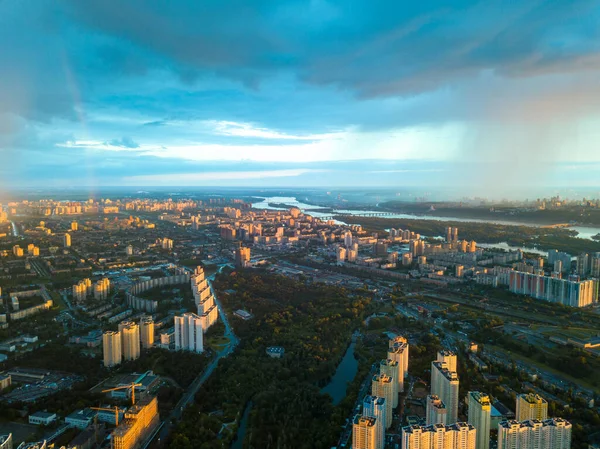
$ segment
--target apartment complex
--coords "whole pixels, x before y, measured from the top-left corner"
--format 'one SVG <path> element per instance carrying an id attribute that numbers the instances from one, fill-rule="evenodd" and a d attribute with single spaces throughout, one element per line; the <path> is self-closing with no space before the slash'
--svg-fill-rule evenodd
<path id="1" fill-rule="evenodd" d="M 524 422 L 512 421 L 503 421 L 498 426 L 498 449 L 540 449 L 544 448 L 553 449 L 570 449 L 571 445 L 571 439 L 572 425 L 567 421 L 561 418 L 555 418 L 542 421 L 540 420 L 529 420 Z"/>
<path id="2" fill-rule="evenodd" d="M 517 271 L 510 272 L 510 282 L 509 287 L 510 291 L 514 293 L 532 296 L 534 298 L 562 304 L 567 306 L 576 307 L 584 307 L 592 304 L 598 301 L 598 281 L 594 280 L 577 281 L 557 278 Z"/>
<path id="3" fill-rule="evenodd" d="M 407 426 L 402 429 L 402 449 L 476 449 L 476 430 L 472 425 L 460 422 L 449 426 L 438 424 L 427 426 Z"/>

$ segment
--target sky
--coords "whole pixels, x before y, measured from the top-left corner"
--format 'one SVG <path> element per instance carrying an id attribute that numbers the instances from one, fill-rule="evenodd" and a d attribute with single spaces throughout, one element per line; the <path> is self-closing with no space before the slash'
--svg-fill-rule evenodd
<path id="1" fill-rule="evenodd" d="M 378 186 L 463 187 L 476 193 L 497 192 L 517 186 L 598 186 L 600 182 L 600 0 L 441 1 L 321 0 L 290 1 L 244 0 L 127 0 L 0 0 L 0 188 L 96 186 Z"/>

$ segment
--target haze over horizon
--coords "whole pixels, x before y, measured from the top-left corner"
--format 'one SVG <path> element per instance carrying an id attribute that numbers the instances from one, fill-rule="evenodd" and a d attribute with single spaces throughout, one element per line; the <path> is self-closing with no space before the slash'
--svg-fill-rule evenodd
<path id="1" fill-rule="evenodd" d="M 599 186 L 600 152 L 595 148 L 600 132 L 600 29 L 599 1 L 565 1 L 479 2 L 468 0 L 407 5 L 389 1 L 242 2 L 157 2 L 104 0 L 41 2 L 0 1 L 0 189 L 25 187 L 126 186 L 401 187 L 478 189 L 474 193 L 499 195 L 519 188 L 569 186 Z"/>

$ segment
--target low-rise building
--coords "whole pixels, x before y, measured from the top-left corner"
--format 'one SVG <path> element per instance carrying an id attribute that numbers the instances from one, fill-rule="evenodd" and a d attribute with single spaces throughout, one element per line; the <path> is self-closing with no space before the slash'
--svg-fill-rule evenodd
<path id="1" fill-rule="evenodd" d="M 84 429 L 89 426 L 96 415 L 96 411 L 89 409 L 82 409 L 74 412 L 65 418 L 65 423 L 77 428 Z"/>
<path id="2" fill-rule="evenodd" d="M 282 358 L 286 350 L 282 347 L 276 346 L 271 346 L 273 347 L 268 347 L 266 350 L 267 355 L 268 355 L 273 358 Z"/>
<path id="3" fill-rule="evenodd" d="M 38 425 L 49 425 L 57 419 L 57 414 L 53 413 L 41 411 L 31 414 L 28 419 L 29 424 Z"/>
<path id="4" fill-rule="evenodd" d="M 0 374 L 0 391 L 1 391 L 11 386 L 12 382 L 12 377 L 8 374 Z"/>

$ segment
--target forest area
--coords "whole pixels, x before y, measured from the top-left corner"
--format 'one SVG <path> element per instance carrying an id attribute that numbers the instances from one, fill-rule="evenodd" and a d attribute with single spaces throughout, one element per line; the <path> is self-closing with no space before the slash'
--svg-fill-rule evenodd
<path id="1" fill-rule="evenodd" d="M 369 296 L 340 287 L 317 284 L 308 285 L 289 278 L 256 271 L 239 271 L 230 276 L 218 276 L 214 284 L 218 295 L 228 311 L 244 308 L 255 316 L 249 321 L 234 318 L 232 325 L 241 342 L 236 352 L 223 360 L 196 397 L 195 405 L 186 411 L 183 421 L 176 429 L 169 447 L 173 449 L 203 449 L 227 447 L 237 428 L 236 422 L 250 399 L 253 403 L 244 448 L 269 449 L 330 448 L 339 436 L 339 428 L 349 412 L 345 407 L 333 406 L 331 396 L 320 394 L 320 389 L 330 379 L 350 342 L 353 329 L 360 326 L 363 318 L 371 312 L 373 306 Z M 268 346 L 282 346 L 286 350 L 282 359 L 273 359 L 265 354 Z M 227 430 L 219 436 L 222 425 L 228 423 Z"/>

